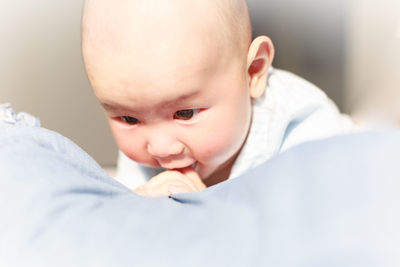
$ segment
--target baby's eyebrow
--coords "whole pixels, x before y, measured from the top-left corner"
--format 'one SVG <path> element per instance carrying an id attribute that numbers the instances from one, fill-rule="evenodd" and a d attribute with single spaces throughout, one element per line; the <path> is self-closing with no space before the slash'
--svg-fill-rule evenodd
<path id="1" fill-rule="evenodd" d="M 180 103 L 184 101 L 194 97 L 200 94 L 200 90 L 194 90 L 196 91 L 192 91 L 192 92 L 180 95 L 169 100 L 163 101 L 159 104 L 167 106 L 171 105 L 175 105 L 176 103 Z"/>
<path id="2" fill-rule="evenodd" d="M 130 108 L 125 107 L 118 104 L 111 104 L 103 102 L 100 102 L 101 106 L 107 111 L 121 111 L 130 110 Z"/>
<path id="3" fill-rule="evenodd" d="M 159 102 L 154 104 L 155 108 L 157 106 L 163 107 L 174 106 L 200 94 L 200 90 L 196 90 L 185 94 L 179 95 L 170 99 L 162 101 Z M 133 108 L 116 103 L 112 103 L 100 101 L 101 106 L 107 111 L 111 112 L 132 111 L 133 111 Z"/>

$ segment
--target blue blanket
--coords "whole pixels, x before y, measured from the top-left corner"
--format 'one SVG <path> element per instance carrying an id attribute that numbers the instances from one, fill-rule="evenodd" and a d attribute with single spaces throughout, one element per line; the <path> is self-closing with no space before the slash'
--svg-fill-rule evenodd
<path id="1" fill-rule="evenodd" d="M 72 142 L 58 134 L 42 128 L 28 125 L 0 125 L 0 266 L 10 267 L 23 266 L 158 266 L 241 266 L 400 266 L 400 132 L 354 134 L 300 145 L 286 152 L 239 178 L 224 182 L 200 192 L 150 199 L 140 197 L 106 175 L 96 162 Z"/>

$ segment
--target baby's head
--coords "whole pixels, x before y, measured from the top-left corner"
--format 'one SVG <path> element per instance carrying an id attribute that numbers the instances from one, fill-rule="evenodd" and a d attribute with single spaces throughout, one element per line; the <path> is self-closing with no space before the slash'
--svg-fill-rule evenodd
<path id="1" fill-rule="evenodd" d="M 120 149 L 131 159 L 148 166 L 176 169 L 193 166 L 205 183 L 209 185 L 214 184 L 227 178 L 234 161 L 244 143 L 249 130 L 251 119 L 251 100 L 262 95 L 265 89 L 267 74 L 273 58 L 273 47 L 269 38 L 262 36 L 251 42 L 251 27 L 245 0 L 101 0 L 88 0 L 85 5 L 82 23 L 82 49 L 87 72 L 95 94 L 104 108 L 113 134 Z"/>

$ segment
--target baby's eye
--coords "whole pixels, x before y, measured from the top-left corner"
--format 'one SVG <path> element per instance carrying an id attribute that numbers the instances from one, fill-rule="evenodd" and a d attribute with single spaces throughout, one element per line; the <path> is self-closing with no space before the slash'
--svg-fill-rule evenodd
<path id="1" fill-rule="evenodd" d="M 120 116 L 121 120 L 129 124 L 134 125 L 140 122 L 139 121 L 139 120 L 133 117 L 127 116 L 121 116 L 121 118 Z"/>
<path id="2" fill-rule="evenodd" d="M 181 120 L 189 120 L 199 112 L 199 109 L 188 109 L 184 110 L 180 110 L 174 113 L 174 119 Z"/>

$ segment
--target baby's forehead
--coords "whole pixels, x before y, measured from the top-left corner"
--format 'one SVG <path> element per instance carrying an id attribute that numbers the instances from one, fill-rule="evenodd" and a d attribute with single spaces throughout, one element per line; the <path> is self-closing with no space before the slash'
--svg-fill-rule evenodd
<path id="1" fill-rule="evenodd" d="M 84 11 L 83 22 L 83 37 L 85 42 L 88 36 L 103 43 L 112 42 L 119 43 L 129 39 L 140 40 L 152 40 L 151 37 L 158 36 L 161 38 L 174 37 L 179 33 L 189 35 L 202 35 L 204 39 L 214 39 L 226 40 L 231 38 L 240 34 L 239 28 L 246 28 L 247 23 L 247 13 L 246 4 L 244 0 L 193 0 L 189 1 L 185 0 L 122 0 L 117 2 L 110 0 L 87 0 Z M 246 23 L 241 23 L 241 17 L 246 17 L 243 21 Z"/>
<path id="2" fill-rule="evenodd" d="M 134 80 L 140 83 L 136 88 L 144 88 L 158 79 L 171 80 L 171 84 L 165 87 L 173 88 L 176 81 L 181 80 L 204 77 L 211 74 L 216 69 L 223 69 L 231 64 L 232 59 L 240 58 L 241 63 L 247 59 L 242 50 L 238 49 L 237 41 L 230 39 L 224 26 L 225 21 L 217 9 L 222 2 L 241 1 L 243 0 L 190 0 L 143 0 L 121 0 L 116 2 L 112 0 L 89 0 L 86 5 L 83 20 L 82 48 L 86 67 L 90 78 L 105 84 L 115 86 L 115 81 Z M 214 7 L 214 11 L 206 11 Z M 172 2 L 176 5 L 168 6 Z"/>

